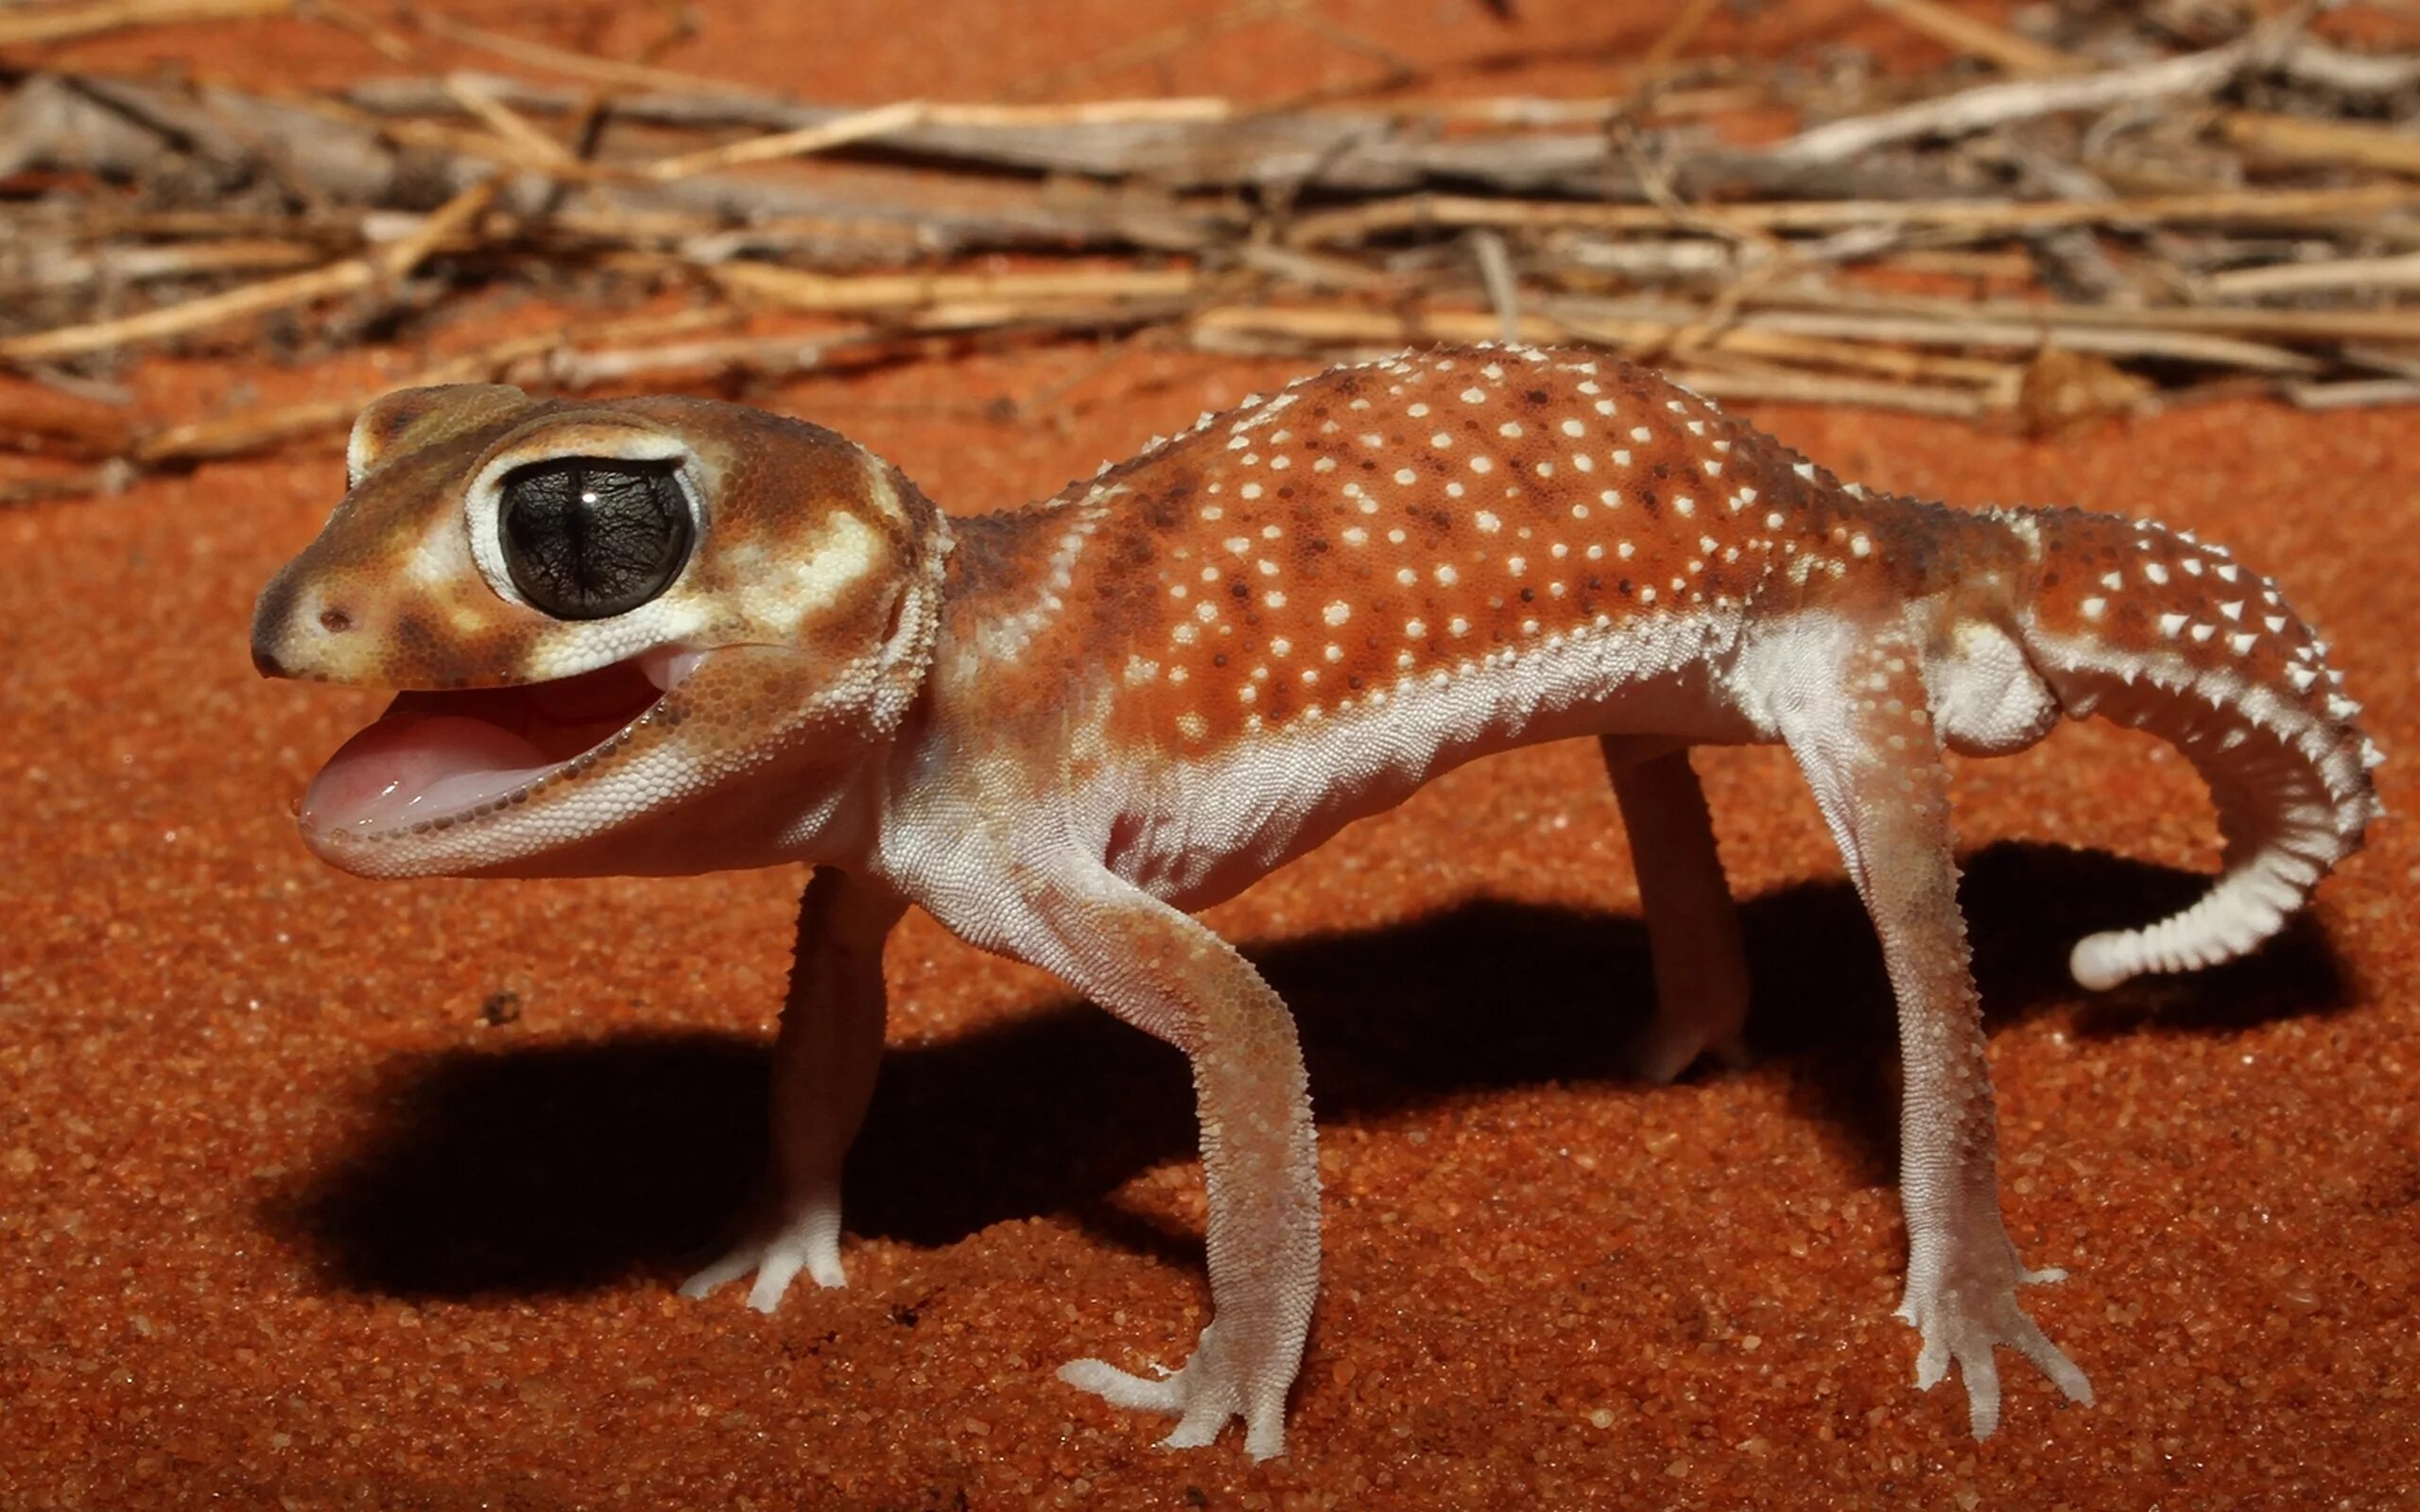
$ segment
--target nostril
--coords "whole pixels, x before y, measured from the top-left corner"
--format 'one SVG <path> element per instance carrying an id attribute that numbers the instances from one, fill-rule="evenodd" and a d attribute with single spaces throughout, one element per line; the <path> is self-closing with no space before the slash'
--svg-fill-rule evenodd
<path id="1" fill-rule="evenodd" d="M 343 633 L 351 629 L 354 622 L 352 616 L 346 611 L 337 608 L 327 608 L 319 614 L 319 623 L 323 629 L 331 633 Z"/>

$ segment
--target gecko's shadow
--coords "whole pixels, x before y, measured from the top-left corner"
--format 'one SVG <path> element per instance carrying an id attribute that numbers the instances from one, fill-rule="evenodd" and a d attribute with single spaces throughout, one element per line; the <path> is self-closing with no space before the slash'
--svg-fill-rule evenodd
<path id="1" fill-rule="evenodd" d="M 389 1294 L 448 1297 L 576 1290 L 649 1267 L 671 1273 L 713 1242 L 745 1194 L 765 1141 L 767 1044 L 750 1036 L 689 1033 L 404 1059 L 390 1070 L 384 1122 L 356 1149 L 268 1208 L 268 1221 L 318 1254 L 335 1285 Z M 1644 930 L 1636 919 L 1549 906 L 1475 900 L 1423 919 L 1286 942 L 1251 953 L 1298 1013 L 1322 1123 L 1350 1123 L 1493 1088 L 1559 1081 L 1603 1081 L 1607 1095 L 1660 1095 L 1623 1077 L 1622 1047 L 1644 1021 L 1652 994 Z M 1139 1168 L 1193 1153 L 1190 1086 L 1179 1056 L 1083 1004 L 1063 1002 L 931 1045 L 891 1052 L 848 1176 L 850 1229 L 937 1246 L 1005 1219 L 1064 1211 L 1116 1242 L 1198 1263 L 1198 1240 L 1132 1216 L 1111 1194 Z M 1890 995 L 1870 928 L 1845 883 L 1794 885 L 1747 902 L 1742 912 L 1756 989 L 1750 1040 L 1760 1057 L 1783 1057 L 1813 1135 L 1832 1142 L 1863 1180 L 1889 1181 L 1893 1155 Z M 1982 990 L 1996 1022 L 2026 1016 L 2075 994 L 2063 968 L 2068 944 L 2087 929 L 2154 917 L 2195 897 L 2204 878 L 2037 843 L 2001 843 L 1971 857 L 1963 889 Z M 2208 1032 L 2340 1006 L 2350 995 L 2344 971 L 2307 916 L 2255 958 L 2209 972 L 2133 986 L 2090 1005 L 2078 1020 L 2081 1034 Z"/>

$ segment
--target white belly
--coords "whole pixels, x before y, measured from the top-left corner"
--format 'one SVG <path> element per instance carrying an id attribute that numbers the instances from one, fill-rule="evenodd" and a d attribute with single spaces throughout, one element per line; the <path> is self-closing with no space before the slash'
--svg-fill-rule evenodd
<path id="1" fill-rule="evenodd" d="M 1162 761 L 1114 776 L 1076 802 L 1079 833 L 1098 838 L 1112 870 L 1179 907 L 1196 909 L 1221 901 L 1359 818 L 1393 807 L 1428 781 L 1465 761 L 1515 747 L 1582 734 L 1651 733 L 1688 743 L 1735 743 L 1757 736 L 1720 690 L 1733 627 L 1709 617 L 1677 617 L 1615 632 L 1571 637 L 1521 653 L 1407 679 L 1352 710 L 1262 731 L 1219 754 L 1176 765 Z"/>

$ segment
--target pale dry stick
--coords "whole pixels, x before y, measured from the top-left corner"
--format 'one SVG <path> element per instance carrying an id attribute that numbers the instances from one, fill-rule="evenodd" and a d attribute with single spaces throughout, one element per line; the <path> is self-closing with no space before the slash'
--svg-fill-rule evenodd
<path id="1" fill-rule="evenodd" d="M 9 508 L 123 491 L 134 476 L 123 463 L 112 461 L 65 472 L 0 483 L 0 508 Z"/>
<path id="2" fill-rule="evenodd" d="M 1733 230 L 1809 231 L 1888 224 L 1967 229 L 1980 235 L 2082 225 L 2149 226 L 2194 222 L 2283 224 L 2355 218 L 2420 208 L 2420 185 L 2375 184 L 2332 189 L 2221 192 L 2087 201 L 1927 200 L 1824 200 L 1696 206 L 1698 219 Z M 1299 217 L 1288 227 L 1288 241 L 1296 246 L 1364 241 L 1393 231 L 1461 229 L 1476 226 L 1531 231 L 1561 229 L 1623 231 L 1669 229 L 1670 215 L 1654 206 L 1512 199 L 1421 193 Z"/>
<path id="3" fill-rule="evenodd" d="M 901 313 L 889 323 L 893 331 L 943 335 L 964 335 L 990 333 L 1009 334 L 1051 331 L 1130 329 L 1165 323 L 1186 317 L 1196 307 L 1190 300 L 1139 300 L 1109 302 L 1070 299 L 1049 301 L 977 300 L 939 303 Z"/>
<path id="4" fill-rule="evenodd" d="M 1829 404 L 1849 404 L 1946 418 L 1974 419 L 2010 406 L 1995 389 L 1992 393 L 1851 378 L 1829 374 L 1690 368 L 1670 369 L 1667 376 L 1702 393 L 1720 398 L 1760 399 Z M 1213 324 L 1187 332 L 1194 350 L 1233 355 L 1275 358 L 1318 356 L 1334 361 L 1380 360 L 1400 350 L 1405 330 L 1374 326 L 1362 332 L 1309 335 L 1297 331 Z M 1574 335 L 1565 332 L 1560 339 L 1572 342 Z"/>
<path id="5" fill-rule="evenodd" d="M 1870 342 L 2028 351 L 2047 345 L 2113 356 L 2161 357 L 2257 371 L 2298 373 L 2315 371 L 2321 365 L 2315 359 L 2285 349 L 2230 337 L 2182 331 L 2112 326 L 2062 325 L 2024 318 L 1948 320 L 1787 310 L 1754 310 L 1741 313 L 1739 330 Z"/>
<path id="6" fill-rule="evenodd" d="M 1512 341 L 1519 327 L 1519 284 L 1510 253 L 1500 234 L 1483 227 L 1470 232 L 1468 238 L 1481 284 L 1492 308 L 1501 324 L 1504 340 Z"/>
<path id="7" fill-rule="evenodd" d="M 1805 335 L 1737 324 L 1709 326 L 1702 319 L 1656 321 L 1609 318 L 1564 300 L 1546 307 L 1548 315 L 1574 334 L 1604 345 L 1615 346 L 1651 366 L 1661 366 L 1660 354 L 1667 350 L 1681 352 L 1693 362 L 1749 360 L 1777 363 L 1795 369 L 1836 369 L 1931 385 L 1993 388 L 2013 386 L 2022 369 L 2007 361 L 1922 351 L 1856 339 Z M 1685 335 L 1697 337 L 1685 350 L 1680 344 Z"/>
<path id="8" fill-rule="evenodd" d="M 2420 288 L 2420 253 L 2383 257 L 2349 258 L 2229 270 L 2192 281 L 2196 292 L 2207 298 L 2222 300 L 2350 289 L 2360 291 Z"/>
<path id="9" fill-rule="evenodd" d="M 1955 52 L 1983 59 L 2004 72 L 2018 77 L 2051 77 L 2086 71 L 2091 65 L 2056 49 L 2034 42 L 1990 22 L 1932 0 L 1866 0 L 1870 8 L 1885 13 Z"/>
<path id="10" fill-rule="evenodd" d="M 372 255 L 353 257 L 299 274 L 267 280 L 133 315 L 0 339 L 0 362 L 22 364 L 83 355 L 137 342 L 171 337 L 334 296 L 352 293 L 406 276 L 444 240 L 485 209 L 496 190 L 493 180 L 471 186 L 432 215 L 420 232 Z"/>
<path id="11" fill-rule="evenodd" d="M 444 87 L 472 115 L 502 138 L 514 143 L 552 168 L 576 161 L 575 155 L 567 146 L 540 130 L 520 114 L 502 104 L 472 79 L 458 73 L 444 75 Z"/>
<path id="12" fill-rule="evenodd" d="M 56 234 L 92 242 L 143 238 L 212 238 L 262 241 L 318 238 L 327 243 L 349 243 L 357 239 L 358 220 L 352 215 L 296 215 L 186 210 L 127 211 L 109 204 L 76 205 L 68 215 L 52 215 L 50 206 L 0 212 L 0 227 L 16 235 Z"/>
<path id="13" fill-rule="evenodd" d="M 583 162 L 560 153 L 536 153 L 519 142 L 489 132 L 474 131 L 432 120 L 383 120 L 376 123 L 377 132 L 400 145 L 422 147 L 513 169 L 545 179 L 586 182 L 627 183 L 633 178 L 629 170 Z"/>
<path id="14" fill-rule="evenodd" d="M 499 177 L 488 177 L 467 186 L 428 215 L 417 230 L 372 255 L 381 275 L 389 281 L 400 281 L 456 235 L 469 232 L 494 203 L 503 182 Z"/>
<path id="15" fill-rule="evenodd" d="M 2276 63 L 2281 72 L 2297 81 L 2349 94 L 2374 96 L 2392 94 L 2420 82 L 2420 59 L 2407 55 L 2375 55 L 2342 50 L 2305 35 L 2293 38 Z"/>
<path id="16" fill-rule="evenodd" d="M 377 267 L 367 258 L 354 257 L 302 273 L 260 282 L 138 314 L 0 339 L 0 363 L 24 364 L 78 356 L 143 341 L 171 337 L 367 287 L 381 277 Z"/>
<path id="17" fill-rule="evenodd" d="M 145 468 L 178 466 L 255 453 L 312 435 L 334 431 L 349 424 L 376 393 L 363 390 L 199 421 L 174 423 L 147 434 L 130 450 L 127 460 Z M 432 381 L 463 381 L 438 370 Z"/>
<path id="18" fill-rule="evenodd" d="M 1396 288 L 1402 280 L 1346 257 L 1312 252 L 1269 243 L 1246 242 L 1233 249 L 1233 255 L 1241 266 L 1308 288 L 1327 288 L 1367 292 Z"/>
<path id="19" fill-rule="evenodd" d="M 281 271 L 324 262 L 325 251 L 305 242 L 259 238 L 241 238 L 221 241 L 171 243 L 166 245 L 104 244 L 83 254 L 62 254 L 60 261 L 39 264 L 39 290 L 51 293 L 103 279 L 130 284 L 232 273 Z"/>
<path id="20" fill-rule="evenodd" d="M 505 368 L 500 376 L 524 385 L 540 384 L 573 391 L 642 380 L 660 384 L 672 375 L 724 374 L 742 370 L 762 377 L 806 371 L 823 366 L 840 349 L 856 350 L 885 337 L 876 327 L 861 326 L 806 335 L 733 336 L 684 342 L 656 342 L 601 349 L 566 346 Z"/>
<path id="21" fill-rule="evenodd" d="M 734 166 L 808 155 L 926 126 L 969 129 L 1020 130 L 1040 127 L 1219 123 L 1237 114 L 1233 103 L 1219 97 L 1187 96 L 1172 98 L 1102 101 L 1051 106 L 941 105 L 921 101 L 904 101 L 856 112 L 807 127 L 752 137 L 714 147 L 655 160 L 637 170 L 641 178 L 665 182 Z"/>
<path id="22" fill-rule="evenodd" d="M 1353 345 L 1371 347 L 1502 340 L 1500 323 L 1491 311 L 1430 310 L 1408 314 L 1342 306 L 1219 306 L 1195 311 L 1185 324 L 1192 334 L 1272 335 L 1323 346 Z M 1824 364 L 1902 377 L 1923 377 L 1988 387 L 2007 382 L 2009 366 L 1959 357 L 1944 358 L 1845 340 L 1818 339 L 1746 327 L 1733 327 L 1718 333 L 1702 350 L 1806 365 Z M 1554 312 L 1521 317 L 1516 340 L 1542 345 L 1579 338 L 1630 353 L 1664 347 L 1686 323 L 1680 320 L 1647 321 L 1577 313 L 1559 303 Z"/>
<path id="23" fill-rule="evenodd" d="M 2420 176 L 2420 138 L 2368 122 L 2319 119 L 2235 111 L 2221 118 L 2221 130 L 2230 144 L 2274 160 L 2340 166 L 2353 166 L 2403 175 Z"/>
<path id="24" fill-rule="evenodd" d="M 940 127 L 1013 131 L 1038 127 L 1069 126 L 1161 125 L 1212 124 L 1234 120 L 1249 112 L 1226 97 L 1202 95 L 1116 98 L 1062 104 L 925 104 L 925 123 Z"/>
<path id="25" fill-rule="evenodd" d="M 2249 38 L 2195 54 L 2082 76 L 2027 79 L 1980 86 L 1940 98 L 1812 128 L 1768 149 L 1768 156 L 1777 162 L 1808 166 L 1841 163 L 1885 146 L 1919 137 L 1964 135 L 2053 113 L 2108 109 L 2119 105 L 2183 94 L 2206 94 L 2229 83 L 2255 55 L 2257 38 Z"/>
<path id="26" fill-rule="evenodd" d="M 2288 384 L 2282 389 L 2289 401 L 2306 410 L 2322 411 L 2394 404 L 2420 404 L 2420 380 L 2398 378 L 2329 383 Z"/>
<path id="27" fill-rule="evenodd" d="M 734 262 L 708 266 L 700 270 L 725 289 L 794 309 L 824 313 L 913 308 L 956 302 L 986 302 L 1004 305 L 1070 300 L 1156 299 L 1190 297 L 1206 285 L 1205 277 L 1194 269 L 1115 269 L 1013 274 L 912 274 L 838 277 L 753 262 Z"/>
<path id="28" fill-rule="evenodd" d="M 1795 403 L 1827 406 L 1847 404 L 1970 421 L 2012 407 L 2009 399 L 1971 388 L 1933 387 L 1851 378 L 1825 373 L 1754 372 L 1725 369 L 1669 369 L 1667 376 L 1697 392 L 1718 400 Z"/>
<path id="29" fill-rule="evenodd" d="M 706 149 L 656 159 L 638 170 L 641 177 L 660 183 L 740 165 L 804 156 L 888 134 L 925 123 L 926 107 L 922 101 L 901 101 L 851 113 L 812 127 L 757 136 Z"/>
<path id="30" fill-rule="evenodd" d="M 2303 374 L 2321 367 L 2314 359 L 2278 348 L 2186 332 L 2089 328 L 2050 331 L 2038 323 L 2017 320 L 1964 321 L 1796 311 L 1750 310 L 1708 339 L 1704 348 L 1795 362 L 1817 360 L 1876 368 L 1905 361 L 1898 345 L 1961 348 L 1977 346 L 2031 352 L 2048 344 L 2107 355 L 2165 357 L 2260 372 Z M 1408 344 L 1499 340 L 1498 323 L 1491 313 L 1437 309 L 1408 316 L 1361 309 L 1288 306 L 1264 308 L 1217 307 L 1195 313 L 1194 328 L 1259 331 L 1337 342 L 1378 342 L 1391 331 Z M 1542 345 L 1578 335 L 1630 352 L 1662 351 L 1702 313 L 1566 298 L 1548 315 L 1522 318 L 1519 341 Z"/>
<path id="31" fill-rule="evenodd" d="M 1069 302 L 1056 306 L 977 304 L 934 306 L 899 320 L 862 323 L 802 334 L 731 336 L 683 343 L 653 342 L 613 350 L 568 346 L 503 368 L 497 375 L 510 382 L 576 389 L 609 384 L 686 382 L 741 372 L 764 380 L 913 352 L 936 338 L 1009 337 L 1058 331 L 1110 331 L 1159 324 L 1184 313 L 1177 304 L 1087 304 Z"/>
<path id="32" fill-rule="evenodd" d="M 2034 258 L 2024 252 L 1905 247 L 1894 249 L 1877 266 L 1887 270 L 2016 283 L 2031 283 L 2038 271 Z"/>
<path id="33" fill-rule="evenodd" d="M 0 19 L 0 46 L 63 41 L 116 30 L 172 24 L 217 21 L 288 14 L 296 9 L 295 0 L 103 0 L 99 3 Z"/>
<path id="34" fill-rule="evenodd" d="M 1931 320 L 1950 329 L 1968 319 L 2018 323 L 2054 331 L 2105 328 L 2292 341 L 2359 341 L 2420 342 L 2420 309 L 2277 310 L 2253 307 L 2171 306 L 2116 307 L 2003 300 L 1955 301 L 1838 290 L 1811 302 L 1794 291 L 1783 291 L 1765 302 L 1774 310 L 1845 310 L 1860 315 Z"/>

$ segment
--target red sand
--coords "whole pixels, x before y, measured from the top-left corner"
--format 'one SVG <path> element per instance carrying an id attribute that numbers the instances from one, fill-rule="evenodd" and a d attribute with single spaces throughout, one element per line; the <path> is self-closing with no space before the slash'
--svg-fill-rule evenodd
<path id="1" fill-rule="evenodd" d="M 2036 1316 L 2093 1376 L 2100 1404 L 2074 1410 L 2011 1355 L 2006 1426 L 1977 1446 L 1958 1390 L 1913 1391 L 1914 1333 L 1892 1318 L 1903 1251 L 1892 1177 L 1889 1009 L 1876 954 L 1809 800 L 1777 752 L 1703 758 L 1759 979 L 1754 1072 L 1658 1090 L 1621 1079 L 1615 1051 L 1651 990 L 1625 847 L 1591 751 L 1547 747 L 1463 770 L 1216 913 L 1300 1009 L 1322 1122 L 1327 1283 L 1282 1464 L 1251 1468 L 1234 1439 L 1187 1454 L 1049 1376 L 1072 1353 L 1175 1363 L 1201 1322 L 1201 1194 L 1182 1063 L 1035 973 L 977 955 L 914 918 L 892 949 L 893 1054 L 852 1176 L 848 1291 L 797 1290 L 776 1317 L 670 1294 L 752 1171 L 795 875 L 581 884 L 357 883 L 312 863 L 286 816 L 309 772 L 380 700 L 255 679 L 243 636 L 252 593 L 325 514 L 341 470 L 324 451 L 0 516 L 0 1506 L 647 1507 L 1768 1505 L 2389 1507 L 2420 1497 L 2420 1340 L 2410 1303 L 2420 1258 L 2420 934 L 2401 905 L 2420 864 L 2398 816 L 2324 890 L 2313 919 L 2252 963 L 2084 1001 L 2060 965 L 2084 928 L 2152 917 L 2215 860 L 2207 803 L 2180 761 L 2138 736 L 2079 726 L 2020 759 L 1961 765 L 1960 818 L 2005 1125 L 2010 1222 L 2028 1258 L 2075 1276 L 2028 1295 Z M 2032 444 L 1942 422 L 1773 408 L 1756 418 L 1850 477 L 1961 501 L 2060 501 L 2152 515 L 2235 545 L 2325 628 L 2391 756 L 2418 750 L 2420 425 L 2407 410 L 2313 417 L 2229 403 Z M 835 423 L 899 460 L 955 509 L 1024 500 L 1290 370 L 1271 364 L 1063 350 L 789 386 L 768 402 Z M 778 75 L 813 93 L 977 96 L 1045 64 L 1015 28 L 977 36 L 932 78 L 904 45 L 858 20 Z M 1475 8 L 1443 8 L 1428 45 L 1443 59 L 1626 34 L 1573 8 L 1496 38 Z M 1209 65 L 1103 86 L 1282 90 L 1318 76 L 1238 73 L 1237 56 L 1291 59 L 1300 38 L 1258 34 Z M 983 405 L 1072 382 L 1050 426 L 984 419 Z M 728 24 L 674 63 L 733 72 L 749 60 Z M 1151 29 L 1064 21 L 1060 57 Z M 1582 89 L 1585 73 L 1512 70 L 1473 87 Z M 2392 816 L 2412 801 L 2401 759 L 2379 774 Z"/>

